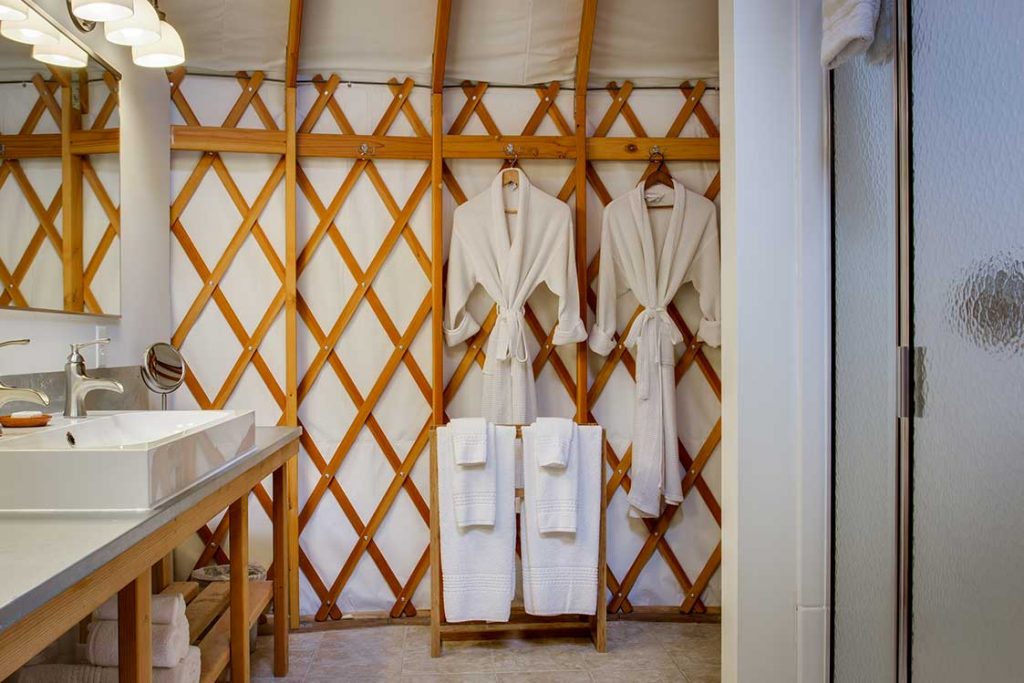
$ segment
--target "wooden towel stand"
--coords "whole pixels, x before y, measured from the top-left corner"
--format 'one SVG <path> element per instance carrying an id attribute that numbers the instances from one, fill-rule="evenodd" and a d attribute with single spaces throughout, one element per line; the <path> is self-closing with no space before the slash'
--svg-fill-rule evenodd
<path id="1" fill-rule="evenodd" d="M 516 637 L 560 637 L 590 635 L 597 652 L 606 652 L 607 595 L 606 580 L 606 492 L 605 471 L 603 459 L 601 465 L 601 491 L 599 532 L 597 609 L 595 615 L 563 615 L 551 617 L 536 616 L 525 613 L 521 606 L 513 605 L 510 621 L 503 623 L 471 622 L 459 623 L 447 623 L 444 616 L 442 562 L 441 556 L 436 428 L 431 428 L 430 439 L 430 558 L 431 580 L 431 657 L 440 657 L 444 640 L 485 640 Z M 516 488 L 516 498 L 523 498 L 523 488 Z M 521 426 L 516 425 L 516 438 L 522 438 Z M 601 453 L 603 458 L 605 436 L 603 432 Z M 517 552 L 520 545 L 517 538 Z M 519 534 L 518 522 L 516 528 Z"/>

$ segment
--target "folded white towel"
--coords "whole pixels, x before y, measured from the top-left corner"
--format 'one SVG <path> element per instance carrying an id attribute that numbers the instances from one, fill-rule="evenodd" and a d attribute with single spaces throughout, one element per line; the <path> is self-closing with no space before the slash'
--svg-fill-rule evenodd
<path id="1" fill-rule="evenodd" d="M 184 597 L 180 594 L 163 594 L 151 596 L 151 624 L 170 624 L 185 618 L 186 608 Z M 114 596 L 99 607 L 93 614 L 93 619 L 99 621 L 116 621 L 118 617 L 117 597 Z"/>
<path id="2" fill-rule="evenodd" d="M 525 496 L 529 498 L 531 509 L 535 515 L 538 533 L 556 532 L 573 533 L 577 530 L 579 474 L 578 440 L 575 435 L 578 425 L 568 420 L 568 431 L 562 423 L 537 420 L 534 425 L 523 428 L 524 467 L 533 467 L 536 471 L 524 480 Z M 551 452 L 551 441 L 566 443 L 566 464 L 560 467 L 544 466 L 541 456 Z M 530 458 L 526 459 L 527 448 L 531 451 Z"/>
<path id="3" fill-rule="evenodd" d="M 462 468 L 455 467 L 450 428 L 442 427 L 437 430 L 438 484 L 439 489 L 444 610 L 447 621 L 455 622 L 479 620 L 497 622 L 508 621 L 515 588 L 515 513 L 514 509 L 515 445 L 515 428 L 491 425 L 492 437 L 486 466 L 494 468 L 496 486 L 493 525 L 461 527 L 457 524 L 453 496 L 454 475 Z"/>
<path id="4" fill-rule="evenodd" d="M 24 667 L 18 674 L 17 683 L 118 683 L 119 679 L 118 667 L 102 667 L 86 664 L 46 664 Z M 190 647 L 184 659 L 174 668 L 154 668 L 152 674 L 152 683 L 198 683 L 201 675 L 201 653 L 199 647 Z"/>
<path id="5" fill-rule="evenodd" d="M 476 526 L 491 526 L 495 525 L 498 468 L 493 457 L 488 457 L 483 464 L 469 465 L 457 465 L 455 459 L 455 431 L 449 428 L 446 431 L 446 438 L 449 444 L 450 457 L 445 462 L 451 470 L 451 487 L 450 494 L 454 509 L 455 523 L 461 528 Z M 495 425 L 486 425 L 485 434 L 485 450 L 493 450 Z"/>
<path id="6" fill-rule="evenodd" d="M 564 418 L 538 417 L 533 426 L 534 437 L 533 441 L 538 465 L 542 467 L 563 468 L 568 465 L 569 458 L 576 425 L 572 419 Z"/>
<path id="7" fill-rule="evenodd" d="M 539 533 L 535 504 L 529 492 L 537 490 L 537 481 L 543 470 L 536 463 L 534 451 L 530 446 L 530 431 L 524 429 L 523 466 L 526 487 L 520 517 L 522 562 L 523 568 L 523 594 L 526 612 L 534 615 L 595 614 L 597 601 L 602 453 L 602 428 L 595 426 L 579 426 L 574 441 L 578 446 L 573 458 L 578 462 L 577 524 L 576 533 Z"/>
<path id="8" fill-rule="evenodd" d="M 486 462 L 488 449 L 487 436 L 487 423 L 485 418 L 454 418 L 449 424 L 451 431 L 455 462 L 459 465 L 480 465 Z"/>
<path id="9" fill-rule="evenodd" d="M 831 70 L 852 57 L 866 52 L 874 40 L 877 22 L 879 17 L 881 0 L 824 0 L 823 9 L 822 65 Z"/>
<path id="10" fill-rule="evenodd" d="M 190 636 L 188 623 L 183 614 L 179 619 L 169 624 L 155 624 L 151 626 L 152 636 L 152 659 L 154 668 L 172 668 L 178 665 L 188 652 Z M 89 626 L 86 644 L 86 660 L 92 665 L 104 667 L 116 667 L 118 663 L 118 623 L 114 621 L 93 621 Z"/>

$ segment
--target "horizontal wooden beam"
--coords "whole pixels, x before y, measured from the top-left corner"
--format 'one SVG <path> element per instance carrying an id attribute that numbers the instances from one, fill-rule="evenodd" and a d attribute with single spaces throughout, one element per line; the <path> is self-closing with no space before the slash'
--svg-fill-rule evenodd
<path id="1" fill-rule="evenodd" d="M 90 130 L 76 130 L 71 133 L 71 139 L 70 150 L 73 155 L 106 154 L 119 153 L 120 129 L 114 129 Z"/>
<path id="2" fill-rule="evenodd" d="M 172 150 L 185 151 L 256 153 L 284 155 L 286 150 L 286 132 L 282 130 L 277 131 L 258 129 L 182 126 L 172 126 Z"/>
<path id="3" fill-rule="evenodd" d="M 444 158 L 474 158 L 503 159 L 507 157 L 507 145 L 511 144 L 520 160 L 537 159 L 574 159 L 576 155 L 576 144 L 574 136 L 489 136 L 445 135 L 443 141 Z"/>
<path id="4" fill-rule="evenodd" d="M 430 137 L 354 135 L 307 133 L 298 133 L 297 138 L 297 148 L 299 157 L 368 158 L 405 159 L 418 159 L 429 160 L 431 156 L 431 141 Z"/>
<path id="5" fill-rule="evenodd" d="M 687 161 L 716 161 L 720 159 L 720 146 L 718 138 L 640 138 L 618 137 L 595 137 L 587 139 L 587 155 L 589 160 L 625 160 L 646 161 L 650 159 L 652 147 L 658 147 L 663 158 L 668 161 L 674 160 Z"/>
<path id="6" fill-rule="evenodd" d="M 431 159 L 431 138 L 418 136 L 354 135 L 311 133 L 298 133 L 297 148 L 299 157 L 408 159 L 427 160 Z M 720 147 L 718 138 L 593 137 L 586 140 L 587 160 L 647 161 L 650 157 L 652 148 L 657 147 L 666 161 L 717 161 L 720 157 Z M 506 159 L 508 144 L 512 145 L 520 160 L 541 159 L 574 159 L 576 155 L 576 139 L 571 136 L 498 136 L 444 135 L 444 158 Z M 285 154 L 286 132 L 253 129 L 184 126 L 173 126 L 172 131 L 172 149 L 186 151 Z M 112 131 L 84 131 L 75 135 L 91 136 Z M 41 136 L 6 136 L 10 138 L 45 137 Z M 83 153 L 90 153 L 83 141 Z M 101 150 L 100 142 L 91 143 Z"/>
<path id="7" fill-rule="evenodd" d="M 0 153 L 0 158 L 7 159 L 52 158 L 61 158 L 61 136 L 58 132 L 51 134 L 0 135 L 0 145 L 3 149 Z"/>

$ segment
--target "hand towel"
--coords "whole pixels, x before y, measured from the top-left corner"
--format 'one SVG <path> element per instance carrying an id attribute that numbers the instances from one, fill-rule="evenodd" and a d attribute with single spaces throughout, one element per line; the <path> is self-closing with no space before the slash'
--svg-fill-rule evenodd
<path id="1" fill-rule="evenodd" d="M 118 683 L 119 677 L 118 667 L 102 667 L 85 664 L 46 664 L 21 668 L 17 679 L 18 683 Z M 201 653 L 198 647 L 189 647 L 185 658 L 174 668 L 154 668 L 152 674 L 152 683 L 198 683 L 201 675 Z"/>
<path id="2" fill-rule="evenodd" d="M 186 607 L 184 597 L 180 594 L 163 594 L 151 596 L 151 624 L 170 624 L 185 617 Z M 118 617 L 117 597 L 114 596 L 99 607 L 93 614 L 93 619 L 97 621 L 116 621 Z"/>
<path id="3" fill-rule="evenodd" d="M 487 421 L 483 418 L 454 418 L 449 424 L 451 431 L 455 461 L 456 465 L 481 465 L 486 462 L 488 445 L 487 440 Z"/>
<path id="4" fill-rule="evenodd" d="M 852 57 L 866 52 L 874 40 L 880 9 L 881 0 L 823 0 L 823 12 L 822 63 L 826 68 L 833 69 Z"/>
<path id="5" fill-rule="evenodd" d="M 455 522 L 460 529 L 475 526 L 491 526 L 495 525 L 498 468 L 493 457 L 487 457 L 483 464 L 471 465 L 459 465 L 456 461 L 455 431 L 449 427 L 446 431 L 446 439 L 449 443 L 450 455 L 451 490 L 450 494 L 454 509 Z M 494 425 L 485 425 L 485 450 L 493 450 Z"/>
<path id="6" fill-rule="evenodd" d="M 534 436 L 533 441 L 539 466 L 543 467 L 564 468 L 568 463 L 570 450 L 575 432 L 575 422 L 567 418 L 559 418 L 541 417 L 536 420 L 533 427 Z"/>
<path id="7" fill-rule="evenodd" d="M 524 481 L 525 493 L 531 501 L 531 507 L 536 517 L 537 531 L 542 534 L 556 532 L 575 533 L 577 528 L 579 476 L 578 440 L 575 435 L 577 425 L 569 420 L 567 426 L 559 421 L 543 421 L 539 419 L 534 425 L 523 428 L 524 467 L 527 461 L 536 471 Z M 543 456 L 550 455 L 551 450 L 566 450 L 565 465 L 559 467 L 545 466 L 542 460 Z M 527 448 L 531 450 L 529 461 L 525 460 Z M 552 448 L 553 440 L 557 445 Z"/>
<path id="8" fill-rule="evenodd" d="M 187 654 L 189 646 L 189 625 L 183 613 L 179 619 L 170 624 L 152 624 L 152 659 L 154 668 L 171 668 L 177 666 Z M 92 622 L 89 626 L 86 644 L 86 658 L 89 664 L 104 667 L 116 667 L 118 663 L 118 622 L 105 620 Z"/>
<path id="9" fill-rule="evenodd" d="M 595 426 L 579 426 L 576 435 L 579 476 L 577 528 L 575 534 L 561 533 L 541 534 L 538 528 L 536 510 L 530 495 L 531 490 L 535 491 L 540 470 L 528 442 L 530 438 L 529 432 L 524 429 L 524 474 L 526 486 L 520 517 L 524 607 L 532 615 L 549 616 L 563 614 L 595 614 L 597 601 L 602 453 L 602 428 Z"/>
<path id="10" fill-rule="evenodd" d="M 445 616 L 448 622 L 481 621 L 503 622 L 508 620 L 515 587 L 515 514 L 514 510 L 515 442 L 515 427 L 492 426 L 493 442 L 487 461 L 496 474 L 495 513 L 493 526 L 460 527 L 456 522 L 452 493 L 455 473 L 459 468 L 455 467 L 450 428 L 442 427 L 437 430 L 438 484 L 439 488 L 443 590 Z"/>

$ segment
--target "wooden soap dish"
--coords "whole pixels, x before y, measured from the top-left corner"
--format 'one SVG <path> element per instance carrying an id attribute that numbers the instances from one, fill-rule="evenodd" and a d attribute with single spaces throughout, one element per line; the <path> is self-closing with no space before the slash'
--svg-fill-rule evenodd
<path id="1" fill-rule="evenodd" d="M 46 426 L 50 421 L 52 416 L 49 414 L 42 414 L 42 415 L 31 417 L 17 418 L 10 415 L 0 416 L 0 426 L 11 429 L 18 428 L 33 428 Z"/>

